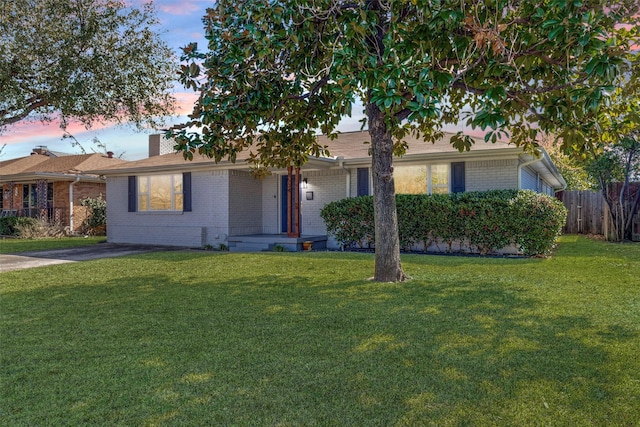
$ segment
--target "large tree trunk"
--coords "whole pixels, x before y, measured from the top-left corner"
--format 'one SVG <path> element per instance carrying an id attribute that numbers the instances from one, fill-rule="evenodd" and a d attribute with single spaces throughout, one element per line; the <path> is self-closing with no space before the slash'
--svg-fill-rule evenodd
<path id="1" fill-rule="evenodd" d="M 393 173 L 393 142 L 391 134 L 383 120 L 382 115 L 378 107 L 369 103 L 366 108 L 371 142 L 374 206 L 375 240 L 375 268 L 374 281 L 389 282 L 404 281 L 406 277 L 401 267 L 399 239 Z"/>

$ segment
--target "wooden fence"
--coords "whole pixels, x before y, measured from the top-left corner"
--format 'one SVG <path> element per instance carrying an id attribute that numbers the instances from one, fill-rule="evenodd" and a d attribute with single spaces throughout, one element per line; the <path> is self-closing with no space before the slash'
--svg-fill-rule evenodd
<path id="1" fill-rule="evenodd" d="M 558 199 L 563 202 L 568 211 L 568 217 L 563 232 L 569 234 L 604 234 L 605 203 L 603 197 L 600 192 L 584 191 L 565 191 L 558 194 Z"/>
<path id="2" fill-rule="evenodd" d="M 558 199 L 563 202 L 568 211 L 567 221 L 563 229 L 563 233 L 572 234 L 586 234 L 607 235 L 612 227 L 610 223 L 608 209 L 603 197 L 600 192 L 584 191 L 564 191 L 557 194 Z M 640 211 L 635 216 L 633 222 L 633 231 L 632 240 L 636 241 L 640 241 Z M 640 191 L 639 184 L 634 183 L 631 187 L 633 191 Z"/>

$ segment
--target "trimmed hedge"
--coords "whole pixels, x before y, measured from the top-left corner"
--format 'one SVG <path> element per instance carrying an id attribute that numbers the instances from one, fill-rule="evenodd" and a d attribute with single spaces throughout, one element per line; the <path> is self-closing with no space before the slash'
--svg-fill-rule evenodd
<path id="1" fill-rule="evenodd" d="M 567 211 L 563 204 L 550 196 L 527 190 L 497 190 L 493 191 L 427 195 L 396 195 L 400 244 L 406 250 L 417 247 L 428 248 L 433 245 L 441 252 L 467 252 L 485 254 L 493 254 L 513 244 L 519 253 L 530 256 L 546 254 L 551 250 L 566 220 Z M 328 233 L 334 236 L 339 243 L 346 247 L 373 247 L 375 243 L 373 200 L 372 195 L 345 199 L 330 203 L 322 209 L 321 216 L 325 221 Z"/>

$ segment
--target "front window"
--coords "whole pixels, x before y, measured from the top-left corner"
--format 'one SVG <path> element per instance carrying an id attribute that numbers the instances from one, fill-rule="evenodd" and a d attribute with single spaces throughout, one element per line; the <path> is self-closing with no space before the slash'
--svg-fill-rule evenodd
<path id="1" fill-rule="evenodd" d="M 417 166 L 400 166 L 394 167 L 394 177 L 396 193 L 399 194 L 425 194 L 427 190 L 427 167 L 422 165 Z"/>
<path id="2" fill-rule="evenodd" d="M 428 187 L 430 187 L 428 193 L 431 194 L 445 194 L 449 193 L 449 179 L 450 173 L 448 164 L 441 164 L 437 165 L 430 165 L 430 181 Z"/>
<path id="3" fill-rule="evenodd" d="M 35 209 L 39 207 L 44 207 L 49 208 L 53 207 L 53 183 L 44 183 L 40 193 L 38 191 L 38 184 L 27 184 L 23 185 L 23 196 L 22 205 L 23 209 Z"/>
<path id="4" fill-rule="evenodd" d="M 396 192 L 398 194 L 445 194 L 449 193 L 450 169 L 449 164 L 437 164 L 433 165 L 399 166 L 394 167 L 394 177 Z"/>
<path id="5" fill-rule="evenodd" d="M 182 174 L 174 174 L 172 175 L 158 175 L 142 176 L 138 177 L 138 211 L 183 211 L 183 191 Z"/>

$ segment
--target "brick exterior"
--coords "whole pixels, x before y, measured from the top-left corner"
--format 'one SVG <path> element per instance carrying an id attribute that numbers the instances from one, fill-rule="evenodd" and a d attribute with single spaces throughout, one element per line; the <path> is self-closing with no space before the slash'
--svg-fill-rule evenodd
<path id="1" fill-rule="evenodd" d="M 247 170 L 217 170 L 192 171 L 192 212 L 128 212 L 128 177 L 108 177 L 107 185 L 108 211 L 108 241 L 120 243 L 138 243 L 198 247 L 206 245 L 216 246 L 228 242 L 227 237 L 251 234 L 280 234 L 282 213 L 281 174 L 276 173 L 263 179 L 254 178 Z M 322 170 L 302 171 L 302 178 L 308 179 L 308 187 L 301 190 L 301 231 L 303 235 L 326 235 L 326 227 L 319 213 L 327 203 L 357 194 L 357 167 L 345 169 L 336 167 Z M 518 158 L 465 161 L 465 182 L 467 191 L 518 188 Z M 313 200 L 307 200 L 307 192 L 313 192 Z M 327 246 L 336 247 L 335 242 L 330 239 Z"/>
<path id="2" fill-rule="evenodd" d="M 229 211 L 228 207 L 229 179 L 228 171 L 192 172 L 192 212 L 128 212 L 128 177 L 108 177 L 107 182 L 107 195 L 109 202 L 107 206 L 107 215 L 108 219 L 107 234 L 108 241 L 116 243 L 136 243 L 196 247 L 201 247 L 207 244 L 214 245 L 225 242 L 229 231 Z"/>
<path id="3" fill-rule="evenodd" d="M 326 234 L 326 227 L 320 215 L 321 209 L 328 203 L 347 197 L 347 172 L 341 168 L 336 170 L 320 171 L 314 171 L 303 173 L 303 178 L 308 178 L 308 188 L 302 190 L 301 213 L 302 211 L 302 225 L 301 229 L 303 234 L 314 235 L 321 235 Z M 306 200 L 306 192 L 313 192 L 313 200 Z"/>
<path id="4" fill-rule="evenodd" d="M 229 212 L 233 213 L 229 218 L 229 234 L 234 235 L 245 235 L 262 233 L 262 182 L 257 178 L 253 177 L 250 173 L 236 170 L 229 170 L 229 185 L 228 200 Z"/>
<path id="5" fill-rule="evenodd" d="M 74 199 L 73 224 L 73 232 L 78 232 L 82 228 L 82 224 L 87 216 L 87 209 L 80 205 L 80 200 L 89 197 L 96 198 L 100 193 L 106 199 L 106 184 L 101 182 L 79 182 L 73 185 Z M 59 221 L 63 225 L 68 227 L 70 223 L 69 209 L 70 207 L 69 198 L 69 192 L 71 181 L 57 181 L 53 183 L 53 220 Z M 3 204 L 2 209 L 11 209 L 18 210 L 23 208 L 23 196 L 24 186 L 29 184 L 21 184 L 14 184 L 13 194 L 8 198 L 3 198 Z M 10 184 L 4 184 L 1 191 L 9 190 Z"/>
<path id="6" fill-rule="evenodd" d="M 506 159 L 504 160 L 495 160 L 469 161 L 465 163 L 465 179 L 466 191 L 481 191 L 501 189 L 517 189 L 518 185 L 518 159 Z"/>
<path id="7" fill-rule="evenodd" d="M 149 157 L 157 156 L 174 152 L 173 146 L 175 145 L 175 141 L 172 139 L 166 139 L 163 135 L 155 134 L 153 135 L 149 135 L 148 149 L 149 153 Z"/>

